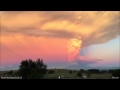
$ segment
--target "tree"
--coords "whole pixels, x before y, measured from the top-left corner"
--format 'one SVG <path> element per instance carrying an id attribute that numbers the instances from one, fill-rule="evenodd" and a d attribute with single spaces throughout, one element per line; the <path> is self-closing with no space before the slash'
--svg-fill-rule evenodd
<path id="1" fill-rule="evenodd" d="M 72 70 L 70 70 L 69 72 L 71 75 L 72 71 Z"/>
<path id="2" fill-rule="evenodd" d="M 38 75 L 39 78 L 44 78 L 44 76 L 47 72 L 47 65 L 44 64 L 42 59 L 40 60 L 39 58 L 36 62 Z"/>
<path id="3" fill-rule="evenodd" d="M 120 69 L 116 69 L 118 70 L 114 70 L 112 73 L 112 76 L 117 77 L 119 77 L 120 79 Z"/>
<path id="4" fill-rule="evenodd" d="M 20 77 L 21 75 L 23 79 L 27 79 L 29 74 L 30 74 L 30 70 L 31 68 L 29 66 L 29 61 L 31 60 L 24 60 L 20 63 L 22 64 L 18 67 L 20 68 L 18 74 L 19 72 Z"/>
<path id="5" fill-rule="evenodd" d="M 108 71 L 106 70 L 101 70 L 100 72 L 101 74 L 106 73 L 108 73 Z"/>
<path id="6" fill-rule="evenodd" d="M 89 69 L 88 71 L 92 73 L 99 73 L 99 69 Z"/>
<path id="7" fill-rule="evenodd" d="M 18 73 L 21 77 L 22 76 L 23 79 L 39 79 L 44 78 L 44 77 L 47 72 L 47 68 L 46 64 L 44 64 L 42 59 L 37 59 L 37 61 L 34 61 L 30 59 L 28 60 L 23 60 L 20 65 L 19 68 Z"/>
<path id="8" fill-rule="evenodd" d="M 77 70 L 74 70 L 74 74 L 76 71 Z"/>
<path id="9" fill-rule="evenodd" d="M 78 78 L 79 77 L 82 77 L 82 75 L 80 71 L 77 73 Z"/>
<path id="10" fill-rule="evenodd" d="M 82 69 L 80 69 L 80 72 L 83 73 L 85 71 Z"/>

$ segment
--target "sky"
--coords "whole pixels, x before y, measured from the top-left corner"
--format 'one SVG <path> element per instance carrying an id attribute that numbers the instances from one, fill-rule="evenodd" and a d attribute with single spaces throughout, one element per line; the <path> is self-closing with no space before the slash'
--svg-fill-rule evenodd
<path id="1" fill-rule="evenodd" d="M 1 21 L 0 30 L 0 47 L 1 45 L 0 53 L 1 69 L 7 68 L 8 70 L 10 67 L 13 69 L 19 66 L 19 65 L 22 60 L 29 59 L 37 60 L 37 58 L 41 58 L 48 66 L 50 68 L 66 68 L 70 66 L 72 67 L 73 65 L 82 68 L 87 67 L 85 66 L 92 67 L 99 67 L 97 66 L 106 67 L 119 67 L 120 63 L 120 55 L 119 57 L 120 49 L 120 16 L 120 12 L 118 11 L 0 11 L 0 23 Z"/>

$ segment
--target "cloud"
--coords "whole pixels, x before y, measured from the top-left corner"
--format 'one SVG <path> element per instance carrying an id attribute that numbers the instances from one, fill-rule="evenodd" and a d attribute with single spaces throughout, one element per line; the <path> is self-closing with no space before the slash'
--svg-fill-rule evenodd
<path id="1" fill-rule="evenodd" d="M 76 63 L 72 64 L 68 64 L 63 68 L 72 69 L 90 69 L 91 67 L 91 69 L 96 67 L 90 66 L 97 63 L 100 61 L 100 62 L 104 60 L 96 59 L 92 59 L 84 57 L 84 61 L 83 59 L 77 60 L 76 59 Z"/>
<path id="2" fill-rule="evenodd" d="M 83 47 L 88 46 L 95 44 L 101 44 L 113 39 L 120 35 L 119 31 L 120 31 L 119 23 L 120 21 L 119 15 L 119 11 L 78 11 L 11 11 L 7 12 L 4 11 L 0 12 L 1 16 L 1 29 L 2 35 L 8 35 L 9 33 L 17 35 L 18 34 L 22 34 L 28 36 L 33 36 L 38 37 L 43 36 L 47 37 L 66 38 L 70 38 L 68 39 L 75 38 L 76 33 L 77 34 L 80 34 L 82 38 L 83 42 Z"/>
<path id="3" fill-rule="evenodd" d="M 4 65 L 0 67 L 2 68 L 0 68 L 2 71 L 7 70 L 18 70 L 19 66 L 20 65 L 13 64 L 15 65 Z"/>

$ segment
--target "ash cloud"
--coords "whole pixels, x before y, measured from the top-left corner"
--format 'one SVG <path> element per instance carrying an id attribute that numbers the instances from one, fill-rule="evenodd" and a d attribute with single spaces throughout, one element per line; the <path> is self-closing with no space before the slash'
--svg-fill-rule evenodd
<path id="1" fill-rule="evenodd" d="M 33 36 L 38 37 L 43 36 L 47 37 L 64 38 L 69 38 L 67 39 L 75 38 L 73 37 L 77 34 L 81 34 L 82 39 L 83 43 L 83 47 L 87 47 L 94 44 L 100 44 L 108 42 L 108 41 L 113 39 L 120 35 L 119 30 L 120 32 L 119 21 L 120 23 L 119 13 L 120 15 L 119 11 L 78 11 L 50 11 L 46 12 L 42 11 L 13 11 L 5 12 L 7 11 L 2 11 L 1 13 L 0 11 L 1 19 L 1 26 L 2 30 L 1 31 L 3 36 L 10 33 L 13 34 L 22 34 L 28 36 Z M 79 18 L 80 17 L 82 18 Z"/>

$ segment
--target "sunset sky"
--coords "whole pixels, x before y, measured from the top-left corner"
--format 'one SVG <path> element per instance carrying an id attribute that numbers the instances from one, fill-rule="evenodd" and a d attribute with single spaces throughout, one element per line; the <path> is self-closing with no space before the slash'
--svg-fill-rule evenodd
<path id="1" fill-rule="evenodd" d="M 80 66 L 89 66 L 94 67 L 99 66 L 106 67 L 119 67 L 120 61 L 120 54 L 119 56 L 120 50 L 120 40 L 120 12 L 116 11 L 1 11 L 0 14 L 0 23 L 1 21 L 0 30 L 1 33 L 0 38 L 0 44 L 1 46 L 0 51 L 1 59 L 0 57 L 1 65 L 1 69 L 4 68 L 15 67 L 15 65 L 19 65 L 22 60 L 27 59 L 31 59 L 36 60 L 37 58 L 41 58 L 48 66 L 49 67 L 59 67 L 57 68 L 65 67 L 72 64 L 70 64 L 72 60 Z M 78 46 L 76 49 L 74 45 L 74 48 L 70 47 L 71 44 Z M 75 52 L 70 53 L 70 50 L 72 50 Z M 75 41 L 72 40 L 77 40 Z M 80 43 L 78 42 L 81 41 Z"/>

